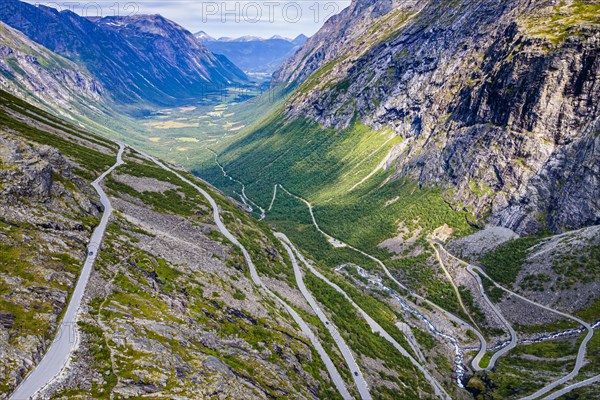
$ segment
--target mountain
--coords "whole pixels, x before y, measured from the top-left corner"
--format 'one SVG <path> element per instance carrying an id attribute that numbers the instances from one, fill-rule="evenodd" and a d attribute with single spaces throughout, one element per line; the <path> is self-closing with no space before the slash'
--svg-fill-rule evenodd
<path id="1" fill-rule="evenodd" d="M 0 88 L 51 114 L 59 116 L 77 126 L 116 138 L 127 138 L 134 141 L 143 140 L 144 131 L 135 122 L 135 117 L 123 111 L 123 105 L 115 101 L 111 92 L 89 71 L 85 67 L 49 50 L 28 38 L 21 32 L 0 21 Z M 145 103 L 129 109 L 132 114 L 143 115 L 149 104 Z M 223 64 L 230 64 L 229 60 L 218 56 Z"/>
<path id="2" fill-rule="evenodd" d="M 372 307 L 398 306 L 396 311 L 424 321 L 455 338 L 457 365 L 450 369 L 473 399 L 557 398 L 574 389 L 572 382 L 587 381 L 580 393 L 572 392 L 566 397 L 597 398 L 598 345 L 589 341 L 600 318 L 598 282 L 600 239 L 600 45 L 600 6 L 595 1 L 473 1 L 354 0 L 348 8 L 332 18 L 273 74 L 273 88 L 287 93 L 244 134 L 211 146 L 219 164 L 199 166 L 196 172 L 229 193 L 240 193 L 266 211 L 265 221 L 283 231 L 321 270 L 380 303 Z M 414 328 L 421 349 L 432 349 L 452 339 Z M 425 363 L 446 378 L 443 356 L 425 355 Z M 319 297 L 337 315 L 343 306 L 326 295 Z M 424 398 L 393 388 L 388 398 Z M 490 347 L 475 356 L 475 334 Z M 426 332 L 436 343 L 424 344 L 421 333 Z M 368 382 L 374 392 L 388 383 Z M 352 330 L 352 317 L 347 317 L 344 330 Z M 450 327 L 474 326 L 469 333 Z M 564 392 L 553 389 L 570 380 Z M 450 397 L 460 398 L 466 390 L 457 390 Z M 350 344 L 360 354 L 367 354 L 354 343 Z M 419 313 L 409 311 L 414 300 Z M 570 335 L 557 333 L 572 328 Z"/>
<path id="3" fill-rule="evenodd" d="M 194 39 L 193 35 L 182 27 L 159 15 L 137 15 L 129 17 L 106 17 L 96 21 L 96 25 L 117 32 L 149 58 L 153 65 L 167 64 L 175 71 L 179 71 L 182 78 L 190 80 L 199 77 L 204 85 L 208 83 L 221 84 L 231 84 L 243 82 L 247 79 L 243 72 L 230 63 L 225 64 L 221 62 L 222 59 L 216 57 Z"/>
<path id="4" fill-rule="evenodd" d="M 246 72 L 271 73 L 276 70 L 285 59 L 293 55 L 306 40 L 306 36 L 300 35 L 293 40 L 276 35 L 268 39 L 252 36 L 246 36 L 238 38 L 220 38 L 216 40 L 210 37 L 201 37 L 195 36 L 211 51 L 216 54 L 221 54 L 225 56 Z"/>
<path id="5" fill-rule="evenodd" d="M 309 38 L 305 35 L 304 34 L 300 34 L 295 38 L 291 41 L 298 46 L 301 46 L 307 42 Z"/>
<path id="6" fill-rule="evenodd" d="M 501 3 L 461 1 L 458 6 L 432 1 L 396 1 L 354 1 L 351 6 L 333 18 L 274 74 L 274 80 L 300 86 L 290 100 L 287 115 L 305 117 L 329 127 L 346 128 L 358 119 L 374 129 L 390 128 L 395 136 L 405 140 L 388 164 L 399 177 L 408 177 L 423 186 L 439 185 L 445 188 L 454 207 L 472 212 L 477 218 L 527 234 L 548 230 L 558 232 L 600 223 L 598 131 L 600 127 L 598 100 L 600 96 L 597 3 L 569 1 L 553 6 L 545 3 L 516 0 Z"/>
<path id="7" fill-rule="evenodd" d="M 263 38 L 255 36 L 249 35 L 246 36 L 243 36 L 238 38 L 230 39 L 226 38 L 222 38 L 224 42 L 225 41 L 242 42 L 252 42 L 265 40 Z"/>
<path id="8" fill-rule="evenodd" d="M 593 1 L 466 0 L 356 0 L 304 44 L 274 75 L 273 90 L 251 101 L 163 108 L 140 122 L 156 126 L 151 135 L 138 135 L 134 124 L 121 126 L 123 144 L 114 142 L 0 90 L 0 360 L 0 400 L 38 383 L 41 398 L 143 398 L 446 399 L 599 398 L 600 343 L 594 331 L 600 323 L 599 119 L 600 7 Z M 86 22 L 122 38 L 133 50 L 144 48 L 151 65 L 163 61 L 178 70 L 188 68 L 175 51 L 188 37 L 156 15 L 122 19 L 95 19 Z M 14 32 L 8 34 L 6 83 L 15 88 L 45 72 L 54 80 L 53 68 L 35 69 L 49 56 L 58 63 L 63 57 L 27 41 Z M 191 172 L 140 152 L 138 145 L 184 163 Z M 61 365 L 70 360 L 60 376 L 47 370 Z M 214 55 L 226 67 L 227 56 Z M 66 347 L 62 361 L 54 355 Z"/>
<path id="9" fill-rule="evenodd" d="M 230 65 L 225 66 L 203 46 L 194 39 L 193 35 L 175 23 L 158 16 L 110 17 L 99 19 L 87 19 L 68 11 L 60 12 L 52 8 L 41 6 L 37 7 L 17 0 L 7 0 L 0 3 L 0 20 L 20 31 L 37 43 L 87 68 L 119 102 L 129 102 L 146 101 L 157 104 L 168 104 L 198 95 L 222 85 L 244 83 L 247 79 L 242 72 Z"/>
<path id="10" fill-rule="evenodd" d="M 203 41 L 210 41 L 217 40 L 205 32 L 204 31 L 200 31 L 194 34 L 194 35 L 198 40 Z"/>
<path id="11" fill-rule="evenodd" d="M 94 109 L 103 102 L 106 93 L 101 83 L 86 70 L 73 62 L 52 52 L 32 41 L 20 32 L 0 22 L 0 83 L 5 90 L 23 98 L 27 97 L 32 101 L 49 108 L 75 111 L 75 103 L 83 108 Z"/>

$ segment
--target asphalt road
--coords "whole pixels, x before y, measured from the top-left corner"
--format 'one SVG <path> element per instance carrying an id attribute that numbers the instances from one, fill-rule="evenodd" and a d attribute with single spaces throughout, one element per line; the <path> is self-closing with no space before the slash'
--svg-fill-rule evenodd
<path id="1" fill-rule="evenodd" d="M 242 251 L 244 257 L 249 267 L 251 278 L 256 285 L 261 287 L 264 291 L 278 301 L 288 312 L 304 333 L 310 340 L 322 359 L 334 384 L 342 396 L 346 399 L 350 399 L 351 397 L 344 382 L 331 359 L 316 336 L 307 324 L 296 311 L 274 293 L 265 285 L 260 277 L 248 251 L 233 235 L 226 227 L 221 218 L 219 208 L 215 200 L 209 193 L 180 174 L 176 171 L 170 168 L 153 157 L 143 153 L 140 153 L 163 169 L 172 173 L 191 186 L 204 196 L 213 209 L 214 221 L 221 233 L 231 242 Z"/>
<path id="2" fill-rule="evenodd" d="M 418 369 L 422 372 L 424 376 L 431 385 L 435 393 L 439 398 L 446 399 L 450 399 L 451 398 L 446 392 L 440 383 L 430 374 L 428 370 L 424 367 L 415 359 L 386 331 L 372 318 L 349 297 L 339 286 L 332 282 L 323 275 L 310 264 L 295 247 L 290 241 L 289 243 L 297 256 L 309 271 L 325 282 L 348 300 L 354 308 L 358 311 L 369 326 L 373 333 L 377 333 L 389 342 Z"/>
<path id="3" fill-rule="evenodd" d="M 546 386 L 529 396 L 523 398 L 522 400 L 531 400 L 536 399 L 551 391 L 557 387 L 575 378 L 584 364 L 587 344 L 593 336 L 594 330 L 590 324 L 578 318 L 546 306 L 528 299 L 514 292 L 499 285 L 482 270 L 478 267 L 471 265 L 471 269 L 482 275 L 494 283 L 495 286 L 516 297 L 531 304 L 569 319 L 573 320 L 582 325 L 586 328 L 588 332 L 586 336 L 583 340 L 579 348 L 574 368 L 571 372 L 558 380 Z"/>
<path id="4" fill-rule="evenodd" d="M 313 224 L 318 231 L 327 238 L 328 241 L 335 247 L 346 247 L 353 250 L 377 263 L 382 269 L 387 277 L 395 283 L 401 288 L 406 291 L 419 300 L 428 304 L 449 319 L 463 328 L 471 331 L 477 336 L 480 343 L 480 349 L 473 361 L 473 367 L 478 370 L 479 361 L 483 358 L 487 350 L 487 343 L 484 337 L 475 327 L 449 312 L 427 299 L 412 291 L 406 286 L 398 281 L 391 273 L 385 264 L 377 258 L 359 249 L 337 239 L 322 231 L 318 224 L 314 215 L 312 204 L 305 199 L 288 191 L 285 187 L 280 184 L 279 187 L 290 195 L 305 203 L 309 209 Z"/>
<path id="5" fill-rule="evenodd" d="M 10 398 L 14 400 L 28 400 L 32 398 L 42 389 L 54 381 L 68 364 L 72 353 L 78 345 L 79 339 L 76 325 L 82 299 L 93 268 L 94 263 L 98 254 L 110 216 L 113 211 L 109 198 L 100 186 L 101 181 L 116 168 L 123 163 L 122 156 L 125 147 L 121 143 L 117 158 L 117 162 L 91 184 L 100 196 L 100 201 L 104 207 L 104 211 L 100 223 L 93 232 L 88 249 L 88 255 L 82 270 L 68 306 L 54 340 L 41 361 L 17 388 Z"/>
<path id="6" fill-rule="evenodd" d="M 521 400 L 533 400 L 541 397 L 549 392 L 575 378 L 584 364 L 587 345 L 593 336 L 594 330 L 590 324 L 572 315 L 551 308 L 522 296 L 500 285 L 490 277 L 480 268 L 476 266 L 470 265 L 454 256 L 444 249 L 447 254 L 467 266 L 468 272 L 475 276 L 481 289 L 483 289 L 482 283 L 479 274 L 490 280 L 495 286 L 509 294 L 538 307 L 572 320 L 584 326 L 588 333 L 581 343 L 578 352 L 575 365 L 572 371 L 568 374 L 544 387 Z M 560 390 L 564 390 L 578 384 L 574 384 Z M 595 382 L 594 378 L 590 378 L 590 384 Z M 556 398 L 553 393 L 547 398 Z M 501 316 L 502 320 L 507 322 L 498 311 L 498 315 Z M 511 334 L 511 345 L 513 336 L 513 331 Z M 572 390 L 580 386 L 576 386 L 567 391 Z M 500 356 L 493 358 L 494 362 Z M 490 361 L 490 369 L 493 362 Z M 509 350 L 503 349 L 504 353 Z"/>
<path id="7" fill-rule="evenodd" d="M 487 367 L 485 370 L 491 370 L 494 368 L 498 358 L 499 358 L 510 351 L 516 347 L 517 343 L 517 336 L 515 331 L 510 324 L 491 300 L 487 296 L 481 279 L 479 275 L 473 270 L 473 266 L 467 266 L 467 270 L 476 280 L 478 284 L 480 292 L 481 292 L 485 300 L 494 312 L 502 322 L 508 330 L 510 335 L 510 340 L 509 344 L 493 354 L 491 358 Z"/>
<path id="8" fill-rule="evenodd" d="M 281 240 L 283 245 L 290 257 L 294 270 L 296 281 L 301 292 L 313 310 L 329 331 L 348 366 L 360 395 L 362 399 L 372 399 L 368 387 L 361 370 L 358 365 L 351 351 L 333 323 L 327 317 L 321 309 L 304 283 L 302 273 L 298 264 L 297 260 L 291 247 L 292 245 L 287 236 L 281 233 L 275 233 L 276 237 Z"/>
<path id="9" fill-rule="evenodd" d="M 595 383 L 600 382 L 600 374 L 593 377 L 580 382 L 575 383 L 557 391 L 546 397 L 542 400 L 552 400 L 557 399 L 573 390 L 578 388 L 587 386 Z"/>

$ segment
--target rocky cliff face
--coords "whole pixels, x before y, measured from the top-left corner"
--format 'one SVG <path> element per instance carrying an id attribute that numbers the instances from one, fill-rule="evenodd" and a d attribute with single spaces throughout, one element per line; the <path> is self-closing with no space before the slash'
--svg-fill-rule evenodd
<path id="1" fill-rule="evenodd" d="M 414 178 L 424 185 L 443 185 L 447 190 L 447 197 L 456 207 L 471 211 L 481 220 L 488 220 L 525 234 L 547 229 L 557 232 L 600 222 L 598 199 L 600 164 L 598 153 L 600 38 L 599 7 L 596 2 L 565 1 L 557 5 L 547 2 L 515 0 L 507 2 L 465 0 L 457 2 L 370 1 L 354 3 L 339 16 L 332 18 L 318 34 L 311 38 L 301 51 L 275 74 L 275 78 L 299 86 L 289 103 L 288 114 L 292 116 L 308 116 L 327 126 L 344 127 L 356 116 L 375 128 L 389 126 L 409 144 L 395 162 L 397 174 Z"/>
<path id="2" fill-rule="evenodd" d="M 0 84 L 4 90 L 8 91 L 22 98 L 26 98 L 37 104 L 49 106 L 53 108 L 73 109 L 75 104 L 91 107 L 103 102 L 103 97 L 106 93 L 100 82 L 93 77 L 89 72 L 70 61 L 53 53 L 32 41 L 20 32 L 0 22 Z"/>
<path id="3" fill-rule="evenodd" d="M 23 33 L 34 41 L 57 53 L 85 66 L 119 101 L 126 102 L 146 101 L 158 104 L 170 104 L 179 100 L 200 95 L 208 90 L 227 84 L 246 82 L 246 77 L 240 70 L 230 65 L 226 65 L 195 40 L 192 34 L 174 23 L 158 16 L 139 16 L 123 18 L 109 17 L 98 20 L 87 19 L 69 11 L 59 12 L 55 9 L 43 6 L 38 7 L 16 0 L 7 0 L 0 3 L 0 20 Z"/>
<path id="4" fill-rule="evenodd" d="M 6 102 L 14 99 L 1 92 L 2 98 L 0 113 L 0 328 L 0 357 L 3 361 L 0 371 L 0 398 L 8 398 L 7 390 L 16 386 L 35 363 L 39 361 L 50 342 L 77 278 L 88 240 L 101 212 L 101 207 L 93 190 L 80 175 L 85 167 L 76 165 L 53 147 L 31 141 L 16 133 L 15 128 L 26 123 L 31 134 L 39 128 L 53 130 L 48 121 L 42 121 L 6 108 Z"/>

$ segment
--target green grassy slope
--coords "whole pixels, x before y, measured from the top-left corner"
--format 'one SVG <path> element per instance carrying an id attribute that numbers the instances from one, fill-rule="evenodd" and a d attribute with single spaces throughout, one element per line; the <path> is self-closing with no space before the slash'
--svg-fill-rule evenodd
<path id="1" fill-rule="evenodd" d="M 377 132 L 357 122 L 349 128 L 342 130 L 327 129 L 307 120 L 297 119 L 292 121 L 272 120 L 244 138 L 225 149 L 218 157 L 229 175 L 245 183 L 247 196 L 266 209 L 272 200 L 274 184 L 282 184 L 291 192 L 308 200 L 313 204 L 316 217 L 322 229 L 337 238 L 391 263 L 396 270 L 404 269 L 407 274 L 420 274 L 414 264 L 422 264 L 428 257 L 422 256 L 398 260 L 398 255 L 381 248 L 380 244 L 387 239 L 397 236 L 401 225 L 407 229 L 405 235 L 408 240 L 415 232 L 420 239 L 412 247 L 425 247 L 423 239 L 426 234 L 445 224 L 454 229 L 455 235 L 463 235 L 474 231 L 467 222 L 468 214 L 454 210 L 447 204 L 441 189 L 433 187 L 422 188 L 406 179 L 395 179 L 393 168 L 376 170 L 394 146 L 403 146 L 400 138 L 392 136 L 388 130 Z M 220 168 L 214 163 L 200 165 L 196 172 L 225 190 L 240 192 L 239 184 L 223 177 Z M 296 217 L 296 209 L 302 205 L 291 205 L 289 216 L 284 209 L 280 215 L 301 225 L 307 225 L 306 217 Z M 426 284 L 432 274 L 423 271 L 423 276 L 411 282 L 418 288 Z M 276 202 L 290 202 L 282 198 L 286 196 L 280 189 Z"/>

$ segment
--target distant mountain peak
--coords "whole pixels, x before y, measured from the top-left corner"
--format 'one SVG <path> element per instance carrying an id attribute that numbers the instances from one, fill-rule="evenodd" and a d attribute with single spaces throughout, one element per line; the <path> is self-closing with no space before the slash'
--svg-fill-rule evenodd
<path id="1" fill-rule="evenodd" d="M 203 41 L 212 41 L 216 40 L 215 38 L 208 34 L 204 31 L 201 30 L 201 31 L 195 33 L 194 35 L 198 40 Z"/>
<path id="2" fill-rule="evenodd" d="M 272 40 L 277 40 L 275 39 L 290 41 L 290 42 L 293 41 L 289 38 L 285 37 L 281 35 L 275 35 L 270 38 Z"/>
<path id="3" fill-rule="evenodd" d="M 235 39 L 231 39 L 234 41 L 243 42 L 257 41 L 261 41 L 266 40 L 262 38 L 257 36 L 247 35 Z"/>
<path id="4" fill-rule="evenodd" d="M 297 45 L 302 45 L 307 42 L 309 38 L 305 35 L 303 34 L 301 34 L 292 40 L 292 44 L 293 43 Z"/>
<path id="5" fill-rule="evenodd" d="M 170 104 L 180 98 L 189 98 L 197 95 L 208 87 L 219 87 L 224 84 L 247 82 L 245 74 L 231 63 L 216 57 L 188 31 L 180 25 L 159 15 L 109 16 L 102 18 L 85 18 L 71 12 L 59 12 L 54 9 L 35 6 L 29 3 L 3 0 L 0 4 L 0 20 L 23 33 L 32 40 L 84 67 L 101 82 L 103 86 L 118 102 L 133 103 L 142 100 L 159 105 Z"/>
<path id="6" fill-rule="evenodd" d="M 248 35 L 236 38 L 222 37 L 216 40 L 200 40 L 210 51 L 216 54 L 222 54 L 229 58 L 233 63 L 245 71 L 263 73 L 271 73 L 278 68 L 285 59 L 293 55 L 298 49 L 302 45 L 306 42 L 307 38 L 305 35 L 300 35 L 294 39 L 287 38 L 281 35 L 275 35 L 269 38 L 264 38 Z"/>
<path id="7" fill-rule="evenodd" d="M 302 34 L 298 35 L 295 39 L 292 39 L 278 34 L 267 38 L 251 35 L 247 35 L 239 37 L 220 37 L 217 39 L 215 39 L 203 31 L 198 32 L 194 35 L 201 40 L 213 40 L 223 42 L 265 42 L 275 40 L 280 40 L 289 42 L 295 44 L 301 44 L 305 43 L 308 39 L 308 37 Z"/>

